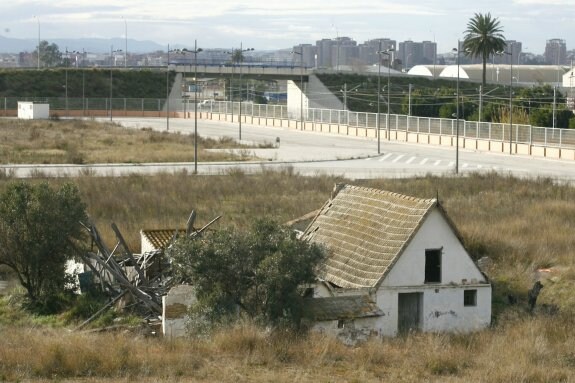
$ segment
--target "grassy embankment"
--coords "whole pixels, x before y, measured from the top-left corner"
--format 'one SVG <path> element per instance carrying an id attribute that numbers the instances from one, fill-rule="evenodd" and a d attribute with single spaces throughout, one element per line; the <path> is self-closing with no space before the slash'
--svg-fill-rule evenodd
<path id="1" fill-rule="evenodd" d="M 217 381 L 344 382 L 417 381 L 550 382 L 575 380 L 574 298 L 575 276 L 573 265 L 575 246 L 575 189 L 546 180 L 529 181 L 489 174 L 458 178 L 427 178 L 403 180 L 370 180 L 360 184 L 428 198 L 437 194 L 460 230 L 473 257 L 489 256 L 494 263 L 488 273 L 494 284 L 494 319 L 492 328 L 469 335 L 415 334 L 397 339 L 374 340 L 355 348 L 348 348 L 329 338 L 314 334 L 303 337 L 283 334 L 270 334 L 248 325 L 222 331 L 210 339 L 166 340 L 128 334 L 84 334 L 38 324 L 39 319 L 25 319 L 5 297 L 0 304 L 0 380 L 45 379 L 72 379 L 85 378 L 89 381 Z M 145 227 L 161 228 L 183 226 L 190 209 L 198 210 L 198 223 L 204 223 L 220 213 L 224 216 L 218 225 L 244 225 L 254 216 L 272 215 L 282 222 L 322 206 L 337 178 L 328 177 L 304 178 L 287 170 L 281 173 L 269 172 L 253 176 L 236 173 L 226 176 L 204 177 L 181 175 L 135 176 L 111 180 L 83 177 L 76 180 L 88 205 L 89 212 L 101 228 L 115 221 L 137 250 L 139 228 Z M 557 270 L 552 279 L 546 280 L 538 302 L 541 308 L 532 315 L 526 312 L 526 293 L 533 283 L 534 271 L 541 267 Z M 508 305 L 508 293 L 519 299 L 516 305 Z M 113 236 L 106 230 L 105 237 L 111 244 Z M 40 318 L 57 322 L 62 318 Z"/>
<path id="2" fill-rule="evenodd" d="M 174 162 L 190 162 L 194 160 L 194 134 L 187 134 L 160 132 L 149 129 L 129 129 L 113 123 L 84 120 L 71 120 L 43 121 L 4 119 L 0 121 L 0 164 L 76 164 Z M 198 161 L 233 161 L 255 159 L 248 146 L 239 144 L 230 138 L 212 139 L 198 136 Z M 210 151 L 210 149 L 233 149 L 241 149 L 233 151 Z"/>

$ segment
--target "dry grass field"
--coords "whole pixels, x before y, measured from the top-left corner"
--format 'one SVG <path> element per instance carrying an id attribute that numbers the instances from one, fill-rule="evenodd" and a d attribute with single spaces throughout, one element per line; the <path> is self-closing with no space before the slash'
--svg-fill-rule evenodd
<path id="1" fill-rule="evenodd" d="M 302 335 L 268 332 L 247 323 L 232 329 L 223 329 L 211 338 L 167 340 L 136 333 L 86 333 L 69 331 L 62 317 L 30 318 L 17 309 L 15 296 L 0 298 L 0 381 L 52 380 L 56 381 L 233 382 L 566 382 L 575 381 L 575 300 L 573 293 L 575 286 L 575 188 L 545 179 L 525 180 L 492 174 L 452 178 L 427 177 L 415 179 L 361 181 L 354 183 L 427 198 L 438 196 L 460 231 L 474 259 L 487 256 L 493 261 L 488 273 L 494 285 L 494 315 L 492 328 L 472 334 L 412 334 L 396 339 L 372 340 L 356 347 L 347 347 L 330 338 L 315 334 Z M 198 224 L 205 223 L 218 214 L 223 216 L 218 225 L 246 225 L 254 216 L 272 216 L 281 221 L 287 221 L 320 207 L 328 197 L 334 183 L 344 181 L 333 177 L 306 178 L 288 170 L 249 175 L 240 172 L 219 176 L 193 176 L 185 173 L 147 177 L 135 176 L 113 179 L 85 177 L 76 180 L 92 217 L 110 245 L 114 241 L 108 224 L 115 221 L 136 252 L 139 245 L 138 231 L 142 228 L 183 227 L 191 208 L 198 212 Z M 536 271 L 542 268 L 550 270 L 533 315 L 526 311 L 526 295 L 534 280 Z M 516 304 L 508 303 L 508 294 L 516 298 Z M 1 179 L 0 190 L 10 180 Z"/>
<path id="2" fill-rule="evenodd" d="M 110 122 L 98 122 L 87 120 L 57 120 L 53 121 L 2 119 L 0 123 L 0 164 L 71 164 L 169 162 L 192 162 L 194 158 L 194 135 L 153 131 L 149 129 L 128 129 Z M 216 140 L 198 137 L 198 161 L 232 161 L 253 159 L 248 146 L 242 146 L 231 139 Z M 207 149 L 229 149 L 232 148 L 246 148 L 238 154 L 224 151 L 212 152 Z"/>

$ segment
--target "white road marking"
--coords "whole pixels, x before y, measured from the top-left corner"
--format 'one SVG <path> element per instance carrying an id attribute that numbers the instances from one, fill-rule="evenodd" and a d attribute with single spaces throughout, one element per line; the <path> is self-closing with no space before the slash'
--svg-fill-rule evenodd
<path id="1" fill-rule="evenodd" d="M 410 164 L 412 162 L 417 158 L 415 157 L 411 157 L 410 159 L 406 161 L 406 164 Z"/>
<path id="2" fill-rule="evenodd" d="M 437 160 L 434 164 L 433 166 L 438 166 L 441 162 L 441 160 Z"/>
<path id="3" fill-rule="evenodd" d="M 428 158 L 424 158 L 420 163 L 420 165 L 424 165 L 428 160 Z"/>
<path id="4" fill-rule="evenodd" d="M 386 160 L 393 155 L 393 153 L 389 153 L 385 155 L 380 159 L 379 158 L 379 162 L 382 162 Z"/>
<path id="5" fill-rule="evenodd" d="M 400 160 L 400 159 L 404 157 L 406 155 L 401 154 L 403 155 L 400 155 L 391 162 L 396 163 Z"/>

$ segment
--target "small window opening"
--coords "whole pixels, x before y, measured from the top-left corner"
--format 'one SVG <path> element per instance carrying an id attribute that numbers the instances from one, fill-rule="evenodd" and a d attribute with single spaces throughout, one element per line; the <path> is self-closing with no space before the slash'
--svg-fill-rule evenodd
<path id="1" fill-rule="evenodd" d="M 477 306 L 477 290 L 464 290 L 464 306 Z"/>
<path id="2" fill-rule="evenodd" d="M 442 249 L 426 249 L 425 252 L 425 283 L 441 283 L 441 255 Z"/>

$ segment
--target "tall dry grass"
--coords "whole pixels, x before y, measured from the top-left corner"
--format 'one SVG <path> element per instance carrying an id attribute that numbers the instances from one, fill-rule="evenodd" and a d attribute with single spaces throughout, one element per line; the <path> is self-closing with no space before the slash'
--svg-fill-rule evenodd
<path id="1" fill-rule="evenodd" d="M 125 128 L 110 122 L 98 122 L 87 120 L 63 120 L 51 121 L 29 120 L 0 120 L 0 164 L 42 164 L 65 163 L 81 164 L 104 163 L 194 162 L 194 136 L 188 134 L 161 132 L 146 128 L 137 130 Z M 215 139 L 198 137 L 198 161 L 224 161 L 253 159 L 247 146 L 238 144 L 229 138 Z M 231 148 L 245 148 L 244 152 L 236 155 L 230 151 L 212 151 L 208 149 L 229 149 Z"/>
<path id="2" fill-rule="evenodd" d="M 434 382 L 564 382 L 575 380 L 575 339 L 564 336 L 564 328 L 573 328 L 573 319 L 565 317 L 527 317 L 508 319 L 493 329 L 471 334 L 413 334 L 397 339 L 375 339 L 356 347 L 348 347 L 333 338 L 320 334 L 276 334 L 245 323 L 216 333 L 211 339 L 177 339 L 149 338 L 139 335 L 117 333 L 95 334 L 69 332 L 65 330 L 37 329 L 22 329 L 14 331 L 4 331 L 3 341 L 0 345 L 0 380 L 13 381 L 29 379 L 53 379 L 57 380 L 87 378 L 91 381 L 126 379 L 132 381 L 159 381 L 277 382 L 378 382 L 382 381 L 405 382 L 427 381 Z"/>
<path id="3" fill-rule="evenodd" d="M 574 298 L 575 274 L 573 266 L 575 211 L 575 189 L 546 179 L 526 180 L 492 174 L 475 174 L 468 177 L 452 178 L 426 177 L 417 179 L 371 180 L 354 183 L 426 198 L 438 196 L 458 228 L 473 257 L 489 256 L 493 262 L 488 274 L 494 285 L 494 320 L 492 328 L 468 335 L 411 334 L 405 338 L 373 340 L 354 348 L 346 347 L 334 339 L 318 334 L 303 335 L 270 333 L 247 324 L 219 332 L 210 339 L 165 340 L 127 334 L 80 334 L 40 327 L 0 325 L 0 380 L 19 380 L 32 378 L 59 379 L 86 377 L 93 379 L 157 381 L 338 382 L 421 381 L 454 382 L 575 382 Z M 254 216 L 271 215 L 286 221 L 320 207 L 328 197 L 336 178 L 330 177 L 306 178 L 287 170 L 278 173 L 265 171 L 255 176 L 239 173 L 210 177 L 181 174 L 146 177 L 104 178 L 82 177 L 76 180 L 94 220 L 102 228 L 115 221 L 135 248 L 139 242 L 137 231 L 143 227 L 159 228 L 183 226 L 192 207 L 198 211 L 198 224 L 205 223 L 216 215 L 224 215 L 219 225 L 245 225 Z M 535 270 L 541 267 L 554 267 L 562 272 L 545 282 L 538 303 L 546 308 L 529 315 L 526 309 L 526 293 L 533 283 Z M 506 298 L 511 293 L 519 302 L 511 306 Z M 113 243 L 111 233 L 107 230 L 105 239 Z M 8 181 L 1 179 L 0 189 Z"/>

